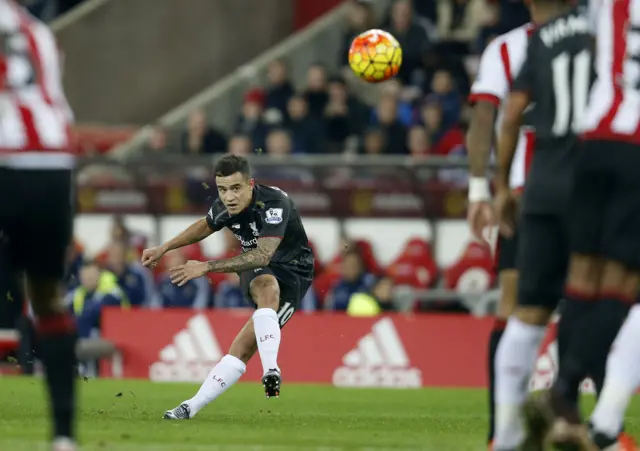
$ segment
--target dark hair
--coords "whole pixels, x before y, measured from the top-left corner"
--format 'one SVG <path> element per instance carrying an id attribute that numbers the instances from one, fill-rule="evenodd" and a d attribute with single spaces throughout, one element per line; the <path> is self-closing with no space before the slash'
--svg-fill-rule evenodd
<path id="1" fill-rule="evenodd" d="M 251 170 L 247 159 L 243 157 L 234 155 L 225 155 L 216 162 L 215 169 L 215 176 L 226 177 L 239 172 L 246 178 L 250 178 L 251 174 Z"/>

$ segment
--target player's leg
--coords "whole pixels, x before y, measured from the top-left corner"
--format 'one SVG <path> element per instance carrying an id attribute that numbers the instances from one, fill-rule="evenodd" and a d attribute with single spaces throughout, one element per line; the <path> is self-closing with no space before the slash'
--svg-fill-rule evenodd
<path id="1" fill-rule="evenodd" d="M 637 262 L 640 251 L 637 241 L 640 201 L 640 184 L 634 174 L 626 174 L 634 164 L 640 164 L 640 159 L 633 150 L 622 144 L 610 144 L 604 158 L 602 150 L 605 143 L 591 143 L 586 144 L 576 175 L 571 210 L 573 225 L 571 232 L 573 253 L 571 259 L 566 291 L 566 311 L 559 326 L 566 329 L 569 342 L 562 359 L 558 378 L 552 390 L 552 402 L 555 412 L 570 422 L 579 422 L 577 407 L 568 402 L 567 392 L 591 372 L 599 373 L 607 357 L 611 345 L 637 293 L 633 273 L 628 267 Z"/>
<path id="2" fill-rule="evenodd" d="M 525 432 L 522 421 L 521 410 L 528 394 L 528 383 L 536 361 L 540 343 L 544 337 L 549 320 L 560 298 L 566 269 L 565 235 L 557 219 L 553 216 L 529 214 L 524 213 L 519 223 L 520 232 L 517 255 L 517 266 L 519 271 L 518 296 L 518 305 L 509 320 L 496 355 L 496 419 L 494 447 L 496 451 L 511 450 L 521 445 L 525 439 Z"/>
<path id="3" fill-rule="evenodd" d="M 263 383 L 266 377 L 269 383 L 277 385 L 273 390 L 268 390 L 268 396 L 279 394 L 280 370 L 277 360 L 281 339 L 281 334 L 278 313 L 280 302 L 280 287 L 276 278 L 273 274 L 260 274 L 252 280 L 250 286 L 250 295 L 257 308 L 252 317 L 258 350 L 263 368 Z"/>
<path id="4" fill-rule="evenodd" d="M 66 266 L 66 252 L 71 241 L 73 225 L 72 188 L 72 175 L 70 171 L 52 171 L 16 172 L 17 183 L 22 186 L 15 186 L 24 208 L 20 215 L 20 229 L 15 231 L 15 240 L 10 238 L 13 260 L 20 262 L 26 273 L 27 295 L 31 302 L 36 318 L 37 349 L 41 360 L 44 364 L 53 420 L 53 435 L 59 443 L 69 442 L 75 437 L 74 420 L 76 405 L 76 336 L 75 323 L 64 303 L 64 289 L 63 282 Z M 41 218 L 46 218 L 46 225 Z"/>
<path id="5" fill-rule="evenodd" d="M 615 341 L 607 362 L 605 383 L 590 421 L 595 443 L 602 449 L 614 444 L 616 438 L 623 425 L 624 416 L 630 400 L 640 384 L 640 306 L 635 306 L 631 310 Z"/>
<path id="6" fill-rule="evenodd" d="M 496 313 L 496 317 L 488 341 L 488 360 L 487 364 L 489 379 L 489 426 L 488 441 L 491 447 L 494 437 L 495 411 L 495 357 L 499 343 L 503 334 L 509 317 L 515 308 L 517 301 L 517 294 L 518 274 L 515 263 L 517 236 L 508 238 L 500 235 L 498 241 L 496 252 L 496 260 L 499 279 L 500 295 Z"/>
<path id="7" fill-rule="evenodd" d="M 216 399 L 237 382 L 246 371 L 246 365 L 257 350 L 257 346 L 254 331 L 253 320 L 249 319 L 235 338 L 227 353 L 212 369 L 196 394 L 190 399 L 183 402 L 177 407 L 164 413 L 164 419 L 179 420 L 192 418 L 207 405 Z"/>

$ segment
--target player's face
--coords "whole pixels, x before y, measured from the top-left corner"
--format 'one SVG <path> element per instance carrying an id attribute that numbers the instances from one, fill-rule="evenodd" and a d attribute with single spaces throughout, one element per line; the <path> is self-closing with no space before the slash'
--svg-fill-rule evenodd
<path id="1" fill-rule="evenodd" d="M 239 172 L 237 172 L 229 176 L 223 177 L 219 176 L 215 178 L 219 195 L 228 212 L 232 215 L 237 215 L 249 206 L 252 198 L 254 182 L 253 179 L 247 178 Z"/>

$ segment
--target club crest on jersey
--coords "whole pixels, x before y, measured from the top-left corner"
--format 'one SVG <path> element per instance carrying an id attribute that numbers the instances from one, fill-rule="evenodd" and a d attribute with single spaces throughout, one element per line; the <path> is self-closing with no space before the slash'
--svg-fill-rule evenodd
<path id="1" fill-rule="evenodd" d="M 269 224 L 278 224 L 282 222 L 283 220 L 283 209 L 281 208 L 270 208 L 270 209 L 266 211 L 265 216 L 266 214 L 265 221 Z"/>
<path id="2" fill-rule="evenodd" d="M 251 222 L 249 225 L 251 229 L 254 236 L 259 236 L 260 234 L 260 233 L 257 229 L 256 223 L 255 222 Z"/>

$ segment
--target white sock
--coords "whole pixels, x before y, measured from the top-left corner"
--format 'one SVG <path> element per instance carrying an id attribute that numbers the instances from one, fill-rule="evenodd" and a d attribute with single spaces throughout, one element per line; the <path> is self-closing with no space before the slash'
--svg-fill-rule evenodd
<path id="1" fill-rule="evenodd" d="M 263 374 L 272 369 L 280 369 L 277 363 L 277 359 L 281 337 L 281 332 L 276 311 L 269 308 L 261 308 L 254 312 L 253 317 L 254 329 L 258 348 L 263 368 Z"/>
<path id="2" fill-rule="evenodd" d="M 498 346 L 494 363 L 495 369 L 495 399 L 496 405 L 494 447 L 498 449 L 506 448 L 510 449 L 519 446 L 524 438 L 524 428 L 522 422 L 521 407 L 528 393 L 528 382 L 534 367 L 540 343 L 545 335 L 546 327 L 528 325 L 513 317 L 508 320 L 507 326 Z"/>
<path id="3" fill-rule="evenodd" d="M 592 414 L 591 421 L 595 430 L 613 438 L 617 437 L 622 427 L 624 418 L 629 402 L 640 382 L 640 307 L 634 306 L 631 310 L 616 339 L 612 346 L 607 362 L 605 382 L 596 406 Z"/>
<path id="4" fill-rule="evenodd" d="M 193 417 L 203 408 L 222 394 L 231 386 L 238 381 L 245 372 L 246 366 L 242 361 L 235 357 L 230 355 L 225 355 L 213 368 L 194 397 L 184 402 L 190 407 L 191 417 Z"/>

